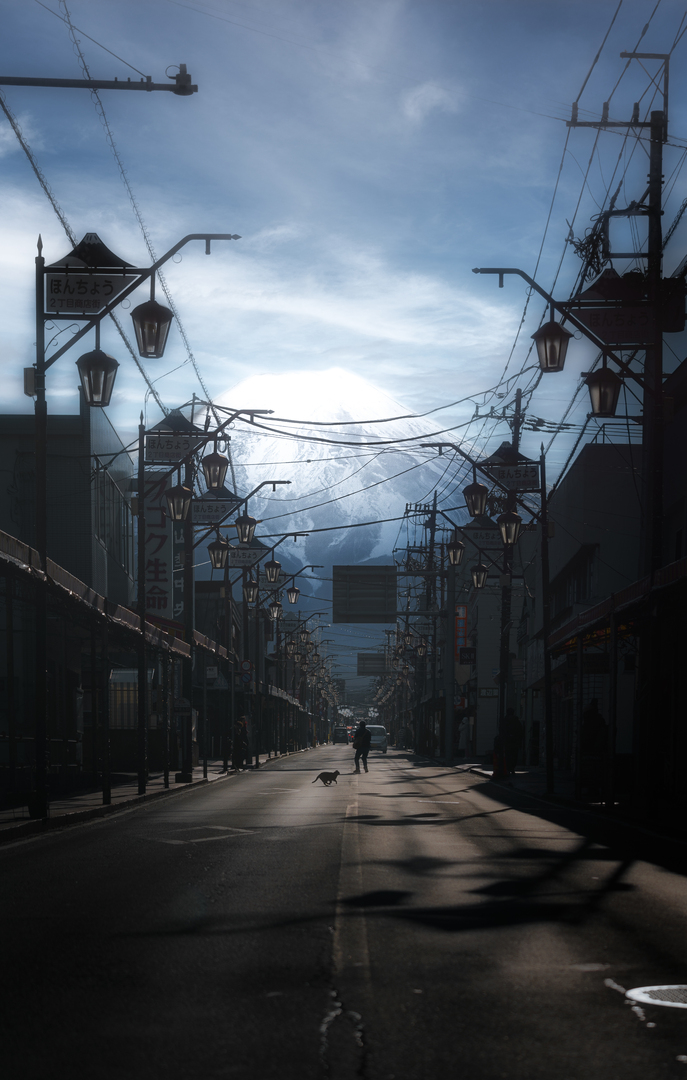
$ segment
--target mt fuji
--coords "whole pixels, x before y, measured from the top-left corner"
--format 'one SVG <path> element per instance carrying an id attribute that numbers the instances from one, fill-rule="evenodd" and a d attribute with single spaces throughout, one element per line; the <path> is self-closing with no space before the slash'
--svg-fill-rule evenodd
<path id="1" fill-rule="evenodd" d="M 244 494 L 266 480 L 290 480 L 290 486 L 278 486 L 274 495 L 268 486 L 250 502 L 249 512 L 261 520 L 256 536 L 275 539 L 285 532 L 311 532 L 294 547 L 288 540 L 280 549 L 279 559 L 297 554 L 299 563 L 337 564 L 390 563 L 402 522 L 396 519 L 402 518 L 407 504 L 430 502 L 435 488 L 450 488 L 456 465 L 419 444 L 437 437 L 442 421 L 410 415 L 408 409 L 362 377 L 339 368 L 319 372 L 305 371 L 250 376 L 216 399 L 216 405 L 226 408 L 273 410 L 272 416 L 256 416 L 254 425 L 240 420 L 231 427 L 231 453 L 237 491 Z"/>

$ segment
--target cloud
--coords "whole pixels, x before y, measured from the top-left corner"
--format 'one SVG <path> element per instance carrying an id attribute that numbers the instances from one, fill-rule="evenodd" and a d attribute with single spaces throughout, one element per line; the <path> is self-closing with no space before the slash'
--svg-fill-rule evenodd
<path id="1" fill-rule="evenodd" d="M 401 102 L 404 115 L 413 124 L 421 124 L 432 110 L 439 110 L 449 113 L 457 113 L 461 107 L 462 94 L 456 89 L 441 86 L 431 80 L 417 86 L 406 92 L 402 97 Z"/>
<path id="2" fill-rule="evenodd" d="M 7 118 L 3 115 L 0 121 L 0 159 L 13 154 L 22 152 L 19 141 Z M 43 149 L 43 141 L 38 130 L 32 122 L 30 116 L 23 114 L 16 118 L 18 126 L 25 140 L 35 150 Z"/>

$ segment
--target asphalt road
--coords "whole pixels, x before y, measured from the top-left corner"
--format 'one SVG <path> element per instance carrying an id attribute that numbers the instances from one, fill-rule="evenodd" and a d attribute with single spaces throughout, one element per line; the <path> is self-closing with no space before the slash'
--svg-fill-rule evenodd
<path id="1" fill-rule="evenodd" d="M 69 1075 L 104 1080 L 203 1078 L 419 1080 L 463 1076 L 476 1080 L 592 1080 L 687 1077 L 687 1010 L 649 1006 L 633 1010 L 622 990 L 645 985 L 687 982 L 687 899 L 682 848 L 610 832 L 587 815 L 552 808 L 464 773 L 420 762 L 401 752 L 371 755 L 369 774 L 351 775 L 352 749 L 336 745 L 301 754 L 216 784 L 100 821 L 10 845 L 0 850 L 0 914 L 3 943 L 0 1059 L 10 1080 Z M 336 786 L 312 783 L 320 769 L 341 769 Z"/>

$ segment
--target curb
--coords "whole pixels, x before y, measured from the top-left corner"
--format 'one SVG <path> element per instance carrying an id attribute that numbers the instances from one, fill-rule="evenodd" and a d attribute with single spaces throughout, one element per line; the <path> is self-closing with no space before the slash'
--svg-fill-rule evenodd
<path id="1" fill-rule="evenodd" d="M 143 795 L 137 795 L 119 802 L 61 814 L 43 819 L 23 821 L 0 828 L 0 846 L 22 838 L 41 835 L 57 829 L 65 828 L 130 810 L 159 799 L 186 793 L 219 781 L 224 781 L 237 775 L 233 770 L 212 779 L 202 778 L 187 784 L 174 785 L 169 788 Z M 267 759 L 260 764 L 258 771 L 274 761 L 306 752 L 315 748 L 305 747 L 301 750 L 289 752 Z"/>
<path id="2" fill-rule="evenodd" d="M 126 811 L 159 799 L 189 792 L 216 782 L 228 779 L 233 773 L 218 775 L 213 781 L 206 778 L 143 795 L 138 795 L 120 802 L 66 813 L 44 819 L 23 821 L 0 829 L 0 845 L 13 841 L 19 838 L 37 835 Z"/>
<path id="3" fill-rule="evenodd" d="M 687 849 L 687 837 L 654 830 L 641 825 L 627 818 L 619 818 L 603 814 L 567 800 L 562 797 L 538 795 L 492 779 L 491 775 L 476 767 L 468 771 L 485 779 L 489 782 L 498 785 L 501 790 L 508 793 L 537 801 L 552 809 L 563 810 L 583 815 L 597 823 L 613 827 L 625 832 L 631 831 L 634 835 L 644 839 L 676 845 L 683 849 Z"/>

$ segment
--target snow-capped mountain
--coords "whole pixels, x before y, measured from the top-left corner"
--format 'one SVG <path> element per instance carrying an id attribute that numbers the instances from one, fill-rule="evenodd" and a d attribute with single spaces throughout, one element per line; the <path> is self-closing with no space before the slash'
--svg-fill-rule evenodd
<path id="1" fill-rule="evenodd" d="M 456 468 L 446 456 L 438 458 L 436 450 L 422 449 L 420 443 L 450 438 L 436 433 L 442 428 L 441 419 L 409 417 L 407 408 L 360 376 L 338 368 L 319 372 L 308 371 L 251 376 L 217 398 L 217 405 L 234 409 L 273 409 L 273 416 L 257 417 L 254 426 L 239 420 L 231 430 L 231 451 L 238 492 L 246 493 L 265 480 L 291 480 L 289 487 L 265 488 L 250 504 L 249 511 L 261 520 L 257 536 L 312 530 L 308 539 L 284 543 L 279 555 L 295 557 L 299 563 L 343 564 L 389 562 L 399 533 L 399 520 L 409 503 L 430 503 L 434 489 L 445 490 Z M 352 527 L 361 522 L 375 522 L 364 527 Z"/>

